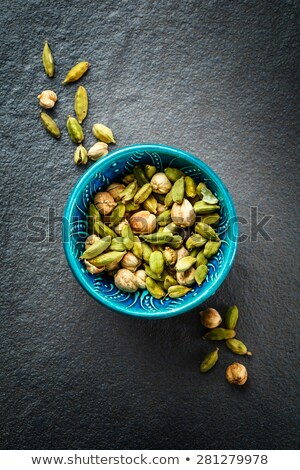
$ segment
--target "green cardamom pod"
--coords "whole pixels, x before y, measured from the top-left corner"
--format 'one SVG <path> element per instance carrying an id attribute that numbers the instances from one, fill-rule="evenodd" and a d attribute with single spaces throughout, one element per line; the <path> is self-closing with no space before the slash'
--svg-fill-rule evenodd
<path id="1" fill-rule="evenodd" d="M 175 182 L 172 188 L 172 194 L 173 202 L 177 203 L 178 204 L 182 204 L 184 198 L 185 190 L 185 181 L 184 177 L 181 177 Z"/>
<path id="2" fill-rule="evenodd" d="M 149 263 L 150 257 L 152 253 L 152 249 L 151 248 L 146 242 L 142 242 L 142 246 L 143 258 L 146 263 Z"/>
<path id="3" fill-rule="evenodd" d="M 147 276 L 156 281 L 162 281 L 162 274 L 158 274 L 153 272 L 150 267 L 146 264 L 144 266 L 145 273 L 146 271 Z"/>
<path id="4" fill-rule="evenodd" d="M 206 355 L 203 361 L 200 366 L 200 371 L 203 373 L 205 373 L 212 369 L 216 363 L 218 359 L 218 354 L 219 348 L 216 348 L 215 350 L 210 353 Z"/>
<path id="5" fill-rule="evenodd" d="M 146 287 L 150 294 L 157 299 L 162 299 L 165 295 L 165 294 L 163 290 L 152 278 L 148 277 L 146 279 Z"/>
<path id="6" fill-rule="evenodd" d="M 166 232 L 169 232 L 173 234 L 179 231 L 181 229 L 173 222 L 172 222 L 163 228 L 164 230 L 162 231 Z"/>
<path id="7" fill-rule="evenodd" d="M 78 144 L 82 142 L 84 139 L 84 134 L 81 126 L 77 120 L 74 117 L 68 116 L 67 125 L 67 129 L 70 136 L 73 142 Z"/>
<path id="8" fill-rule="evenodd" d="M 220 206 L 218 205 L 209 204 L 201 200 L 201 201 L 196 202 L 194 205 L 194 209 L 197 215 L 200 214 L 206 214 L 215 212 L 215 211 L 220 209 Z"/>
<path id="9" fill-rule="evenodd" d="M 211 330 L 204 335 L 204 338 L 211 340 L 225 340 L 233 338 L 236 336 L 236 332 L 234 330 L 222 328 L 215 328 Z"/>
<path id="10" fill-rule="evenodd" d="M 206 224 L 211 225 L 215 225 L 219 222 L 220 218 L 220 216 L 219 214 L 215 212 L 215 213 L 205 215 L 201 216 L 201 220 L 200 221 Z"/>
<path id="11" fill-rule="evenodd" d="M 138 204 L 136 204 L 132 201 L 131 201 L 125 205 L 125 212 L 128 213 L 137 211 L 140 207 L 140 205 Z"/>
<path id="12" fill-rule="evenodd" d="M 139 186 L 141 187 L 144 185 L 149 183 L 149 181 L 140 165 L 136 165 L 133 171 Z"/>
<path id="13" fill-rule="evenodd" d="M 78 145 L 75 151 L 74 156 L 74 163 L 77 165 L 84 165 L 88 163 L 88 155 L 87 151 L 82 145 Z"/>
<path id="14" fill-rule="evenodd" d="M 169 275 L 166 275 L 164 282 L 164 288 L 167 292 L 171 286 L 176 286 L 178 284 L 174 277 L 168 274 Z"/>
<path id="15" fill-rule="evenodd" d="M 218 204 L 218 200 L 209 189 L 205 186 L 201 188 L 202 199 L 203 201 L 209 204 Z"/>
<path id="16" fill-rule="evenodd" d="M 173 203 L 173 197 L 172 193 L 173 191 L 173 187 L 166 195 L 164 199 L 164 205 L 168 207 L 170 207 Z"/>
<path id="17" fill-rule="evenodd" d="M 180 178 L 184 176 L 184 173 L 180 170 L 176 168 L 171 168 L 169 167 L 164 170 L 164 171 L 167 177 L 171 182 L 175 182 Z"/>
<path id="18" fill-rule="evenodd" d="M 143 257 L 143 251 L 142 244 L 138 236 L 134 236 L 132 251 L 132 252 L 137 258 L 142 259 Z"/>
<path id="19" fill-rule="evenodd" d="M 89 206 L 88 215 L 88 228 L 89 234 L 93 234 L 95 233 L 94 224 L 97 221 L 101 220 L 101 217 L 99 211 L 98 211 L 93 203 L 92 202 Z"/>
<path id="20" fill-rule="evenodd" d="M 169 247 L 175 250 L 177 250 L 182 246 L 183 242 L 183 238 L 179 235 L 173 235 L 172 240 L 168 243 Z M 165 231 L 164 233 L 166 233 Z"/>
<path id="21" fill-rule="evenodd" d="M 41 112 L 40 115 L 41 120 L 45 128 L 48 132 L 49 134 L 58 139 L 59 139 L 61 134 L 60 131 L 60 130 L 54 120 L 47 114 L 43 112 Z"/>
<path id="22" fill-rule="evenodd" d="M 88 97 L 86 89 L 82 86 L 79 86 L 75 94 L 74 107 L 74 108 L 79 124 L 82 124 L 83 120 L 86 118 L 88 111 Z"/>
<path id="23" fill-rule="evenodd" d="M 155 198 L 156 199 L 158 203 L 163 204 L 164 204 L 165 196 L 165 194 L 154 193 L 154 192 L 152 193 Z"/>
<path id="24" fill-rule="evenodd" d="M 189 198 L 195 198 L 197 195 L 197 186 L 194 180 L 190 176 L 186 176 L 184 179 L 185 191 L 186 197 Z"/>
<path id="25" fill-rule="evenodd" d="M 154 194 L 150 194 L 150 196 L 143 202 L 143 206 L 145 210 L 149 211 L 151 213 L 156 214 L 157 212 L 158 203 L 156 199 L 153 195 Z"/>
<path id="26" fill-rule="evenodd" d="M 149 165 L 145 165 L 144 168 L 144 172 L 147 178 L 150 180 L 152 177 L 157 171 L 156 167 L 154 166 Z"/>
<path id="27" fill-rule="evenodd" d="M 235 305 L 231 306 L 231 308 L 230 306 L 225 315 L 224 322 L 226 328 L 231 329 L 235 329 L 238 319 L 239 315 L 238 311 L 238 307 Z"/>
<path id="28" fill-rule="evenodd" d="M 203 237 L 199 234 L 193 234 L 187 239 L 186 244 L 186 248 L 190 251 L 195 248 L 199 248 L 203 246 L 207 243 L 207 239 Z"/>
<path id="29" fill-rule="evenodd" d="M 89 67 L 89 63 L 87 62 L 81 62 L 77 64 L 72 68 L 71 69 L 66 76 L 65 79 L 62 83 L 64 84 L 76 81 L 80 79 L 88 69 Z"/>
<path id="30" fill-rule="evenodd" d="M 93 259 L 89 260 L 94 266 L 99 267 L 106 266 L 112 263 L 119 263 L 122 259 L 126 253 L 126 251 L 121 252 L 117 251 L 110 251 L 102 254 Z"/>
<path id="31" fill-rule="evenodd" d="M 204 250 L 200 251 L 197 255 L 196 260 L 196 266 L 199 267 L 201 265 L 206 265 L 208 264 L 208 260 L 204 255 Z"/>
<path id="32" fill-rule="evenodd" d="M 150 183 L 146 183 L 138 190 L 134 197 L 134 203 L 137 204 L 141 204 L 148 199 L 148 198 L 152 192 L 152 187 Z"/>
<path id="33" fill-rule="evenodd" d="M 219 239 L 218 235 L 213 228 L 209 225 L 202 222 L 198 222 L 196 225 L 195 230 L 196 232 L 206 239 L 214 241 L 219 241 Z"/>
<path id="34" fill-rule="evenodd" d="M 153 251 L 151 255 L 149 261 L 149 266 L 152 272 L 159 275 L 164 271 L 164 261 L 163 254 L 159 251 Z"/>
<path id="35" fill-rule="evenodd" d="M 198 254 L 200 249 L 199 247 L 197 247 L 193 248 L 190 252 L 189 255 L 195 258 L 196 258 Z"/>
<path id="36" fill-rule="evenodd" d="M 204 248 L 204 256 L 207 258 L 209 258 L 215 255 L 218 251 L 221 245 L 221 241 L 213 242 L 215 241 L 207 241 Z"/>
<path id="37" fill-rule="evenodd" d="M 248 351 L 247 347 L 246 346 L 242 341 L 235 339 L 228 339 L 226 342 L 226 346 L 234 353 L 240 355 L 252 355 L 252 353 Z"/>
<path id="38" fill-rule="evenodd" d="M 48 41 L 45 41 L 45 44 L 43 49 L 42 58 L 44 68 L 47 75 L 51 78 L 55 75 L 54 74 L 55 69 L 53 56 L 51 50 L 49 46 Z"/>
<path id="39" fill-rule="evenodd" d="M 188 293 L 188 292 L 192 289 L 185 286 L 179 285 L 173 285 L 168 288 L 168 296 L 171 298 L 177 298 L 182 297 Z"/>
<path id="40" fill-rule="evenodd" d="M 203 196 L 202 193 L 202 189 L 206 187 L 205 183 L 201 182 L 197 185 L 197 186 L 196 190 L 198 195 L 201 200 Z"/>
<path id="41" fill-rule="evenodd" d="M 131 250 L 132 249 L 134 245 L 134 241 L 132 240 L 128 237 L 124 237 L 123 240 L 124 246 L 125 246 L 127 250 Z"/>
<path id="42" fill-rule="evenodd" d="M 114 209 L 111 214 L 110 217 L 110 226 L 113 227 L 119 224 L 123 219 L 125 215 L 126 209 L 125 205 L 119 203 Z"/>
<path id="43" fill-rule="evenodd" d="M 201 286 L 204 281 L 205 280 L 208 273 L 208 269 L 206 265 L 202 264 L 197 267 L 195 274 L 195 279 L 199 287 L 200 286 Z"/>
<path id="44" fill-rule="evenodd" d="M 132 172 L 132 174 L 127 174 L 122 180 L 125 184 L 129 184 L 131 183 L 135 180 L 135 176 Z"/>
<path id="45" fill-rule="evenodd" d="M 196 262 L 196 258 L 190 256 L 186 256 L 177 261 L 177 262 L 175 266 L 176 271 L 179 272 L 184 272 L 190 269 Z"/>
<path id="46" fill-rule="evenodd" d="M 167 243 L 172 241 L 173 237 L 173 235 L 172 233 L 164 232 L 161 233 L 157 232 L 158 233 L 154 233 L 147 235 L 142 235 L 141 237 L 147 242 L 155 245 L 162 244 L 167 244 Z"/>
<path id="47" fill-rule="evenodd" d="M 130 226 L 131 225 L 124 225 L 124 227 L 122 229 L 121 234 L 123 238 L 128 238 L 133 241 L 134 239 L 134 235 Z"/>
<path id="48" fill-rule="evenodd" d="M 114 136 L 111 129 L 104 125 L 100 123 L 96 123 L 93 127 L 92 131 L 95 137 L 99 140 L 108 144 L 111 143 L 115 144 L 116 142 L 114 138 Z"/>
<path id="49" fill-rule="evenodd" d="M 119 196 L 124 204 L 125 204 L 133 199 L 138 189 L 137 181 L 135 179 L 133 182 L 129 183 L 127 187 L 119 194 Z"/>
<path id="50" fill-rule="evenodd" d="M 112 238 L 116 238 L 117 236 L 117 234 L 112 230 L 103 222 L 100 220 L 96 220 L 94 223 L 94 227 L 95 233 L 99 236 L 103 237 L 107 236 L 111 236 Z"/>
<path id="51" fill-rule="evenodd" d="M 111 243 L 112 240 L 110 236 L 107 236 L 95 242 L 85 250 L 83 254 L 81 255 L 80 259 L 85 259 L 89 260 L 96 257 L 102 253 L 108 248 L 110 247 Z"/>
<path id="52" fill-rule="evenodd" d="M 156 220 L 158 225 L 162 227 L 166 226 L 167 225 L 172 222 L 171 214 L 171 210 L 169 209 L 168 209 L 157 216 Z"/>
<path id="53" fill-rule="evenodd" d="M 122 237 L 115 237 L 117 238 L 113 238 L 111 242 L 110 249 L 112 251 L 117 251 L 121 252 L 126 251 L 126 248 L 124 244 L 123 239 Z"/>

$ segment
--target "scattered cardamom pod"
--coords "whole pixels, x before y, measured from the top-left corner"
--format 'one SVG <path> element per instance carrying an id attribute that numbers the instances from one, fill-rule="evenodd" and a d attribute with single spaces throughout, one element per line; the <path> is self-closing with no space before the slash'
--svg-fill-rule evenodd
<path id="1" fill-rule="evenodd" d="M 87 62 L 81 62 L 77 64 L 72 68 L 71 69 L 66 76 L 64 81 L 61 83 L 64 84 L 76 81 L 78 80 L 85 74 L 89 67 L 89 63 Z"/>
<path id="2" fill-rule="evenodd" d="M 84 165 L 88 163 L 88 156 L 87 151 L 81 144 L 77 146 L 77 147 L 74 154 L 74 163 L 77 165 Z"/>
<path id="3" fill-rule="evenodd" d="M 212 369 L 216 363 L 218 359 L 218 354 L 219 348 L 216 348 L 215 350 L 210 353 L 206 355 L 203 361 L 200 366 L 200 371 L 203 373 L 205 373 Z"/>
<path id="4" fill-rule="evenodd" d="M 142 259 L 143 259 L 143 251 L 142 244 L 138 236 L 134 236 L 133 243 L 132 252 L 137 258 Z"/>
<path id="5" fill-rule="evenodd" d="M 162 281 L 162 275 L 160 274 L 154 273 L 151 269 L 146 263 L 144 266 L 145 271 L 147 275 L 147 276 L 156 281 Z"/>
<path id="6" fill-rule="evenodd" d="M 121 199 L 124 204 L 125 204 L 133 199 L 138 189 L 137 181 L 135 179 L 134 181 L 128 184 L 128 185 L 120 194 Z"/>
<path id="7" fill-rule="evenodd" d="M 145 210 L 149 211 L 151 213 L 156 214 L 157 212 L 158 203 L 155 197 L 151 194 L 150 195 L 143 203 L 143 206 Z"/>
<path id="8" fill-rule="evenodd" d="M 119 224 L 123 219 L 125 215 L 126 208 L 124 204 L 118 204 L 113 210 L 110 216 L 110 223 L 111 227 L 115 227 L 114 226 Z"/>
<path id="9" fill-rule="evenodd" d="M 197 255 L 196 260 L 196 266 L 199 267 L 201 265 L 206 265 L 208 264 L 208 260 L 204 255 L 204 250 L 200 251 Z"/>
<path id="10" fill-rule="evenodd" d="M 170 275 L 169 274 L 167 275 L 166 276 L 164 280 L 164 290 L 168 291 L 168 290 L 171 286 L 175 286 L 177 285 L 177 281 Z"/>
<path id="11" fill-rule="evenodd" d="M 219 241 L 219 239 L 218 235 L 213 228 L 209 225 L 202 222 L 198 222 L 195 228 L 196 232 L 206 239 L 209 240 L 215 241 Z"/>
<path id="12" fill-rule="evenodd" d="M 167 209 L 156 217 L 157 224 L 163 227 L 167 225 L 172 222 L 171 214 L 171 210 L 169 209 Z"/>
<path id="13" fill-rule="evenodd" d="M 88 111 L 88 95 L 86 90 L 83 86 L 79 86 L 75 94 L 74 105 L 75 114 L 76 114 L 79 124 L 82 124 L 83 120 L 86 118 Z"/>
<path id="14" fill-rule="evenodd" d="M 203 326 L 209 329 L 212 329 L 217 327 L 221 324 L 222 320 L 222 319 L 219 313 L 216 309 L 212 308 L 209 308 L 205 310 L 200 312 L 201 322 Z"/>
<path id="15" fill-rule="evenodd" d="M 47 114 L 43 112 L 41 112 L 40 115 L 41 120 L 45 128 L 48 132 L 49 134 L 58 139 L 59 139 L 61 134 L 60 131 L 60 130 L 54 120 Z"/>
<path id="16" fill-rule="evenodd" d="M 53 56 L 49 45 L 47 40 L 45 42 L 42 55 L 42 59 L 44 68 L 47 75 L 51 78 L 55 75 L 54 74 L 55 69 Z"/>
<path id="17" fill-rule="evenodd" d="M 234 353 L 240 355 L 252 355 L 252 353 L 248 351 L 248 350 L 245 344 L 241 341 L 234 338 L 235 339 L 228 339 L 226 342 L 226 346 Z"/>
<path id="18" fill-rule="evenodd" d="M 204 335 L 204 338 L 211 340 L 225 340 L 233 338 L 236 336 L 236 332 L 234 330 L 222 328 L 221 327 L 219 328 L 215 328 L 211 330 Z"/>
<path id="19" fill-rule="evenodd" d="M 216 212 L 210 214 L 204 215 L 201 216 L 201 222 L 202 222 L 209 225 L 215 225 L 219 222 L 220 218 L 220 215 Z"/>
<path id="20" fill-rule="evenodd" d="M 146 242 L 142 242 L 142 254 L 143 258 L 146 263 L 149 263 L 150 257 L 152 253 L 152 249 L 151 248 Z"/>
<path id="21" fill-rule="evenodd" d="M 56 93 L 51 90 L 45 90 L 40 94 L 38 95 L 39 103 L 41 107 L 45 109 L 49 109 L 53 108 L 58 98 L 57 97 Z"/>
<path id="22" fill-rule="evenodd" d="M 127 248 L 126 248 L 124 244 L 123 239 L 122 237 L 116 237 L 111 240 L 110 249 L 112 251 L 117 251 L 121 252 L 126 251 Z"/>
<path id="23" fill-rule="evenodd" d="M 231 306 L 231 308 L 230 306 L 225 315 L 224 322 L 226 328 L 231 329 L 235 329 L 238 319 L 239 316 L 238 311 L 238 307 L 235 305 Z"/>
<path id="24" fill-rule="evenodd" d="M 226 372 L 226 378 L 229 383 L 237 385 L 244 385 L 246 382 L 248 377 L 247 370 L 245 366 L 239 363 L 234 363 L 227 367 Z"/>
<path id="25" fill-rule="evenodd" d="M 67 129 L 70 136 L 73 142 L 78 144 L 82 142 L 84 139 L 84 134 L 81 126 L 77 120 L 74 117 L 68 116 L 67 123 Z"/>
<path id="26" fill-rule="evenodd" d="M 218 204 L 218 200 L 209 189 L 205 186 L 201 188 L 202 199 L 203 201 L 209 204 Z"/>
<path id="27" fill-rule="evenodd" d="M 92 131 L 95 137 L 99 140 L 108 144 L 111 143 L 115 144 L 116 142 L 112 133 L 111 129 L 104 125 L 99 123 L 98 123 L 93 126 L 93 127 Z"/>

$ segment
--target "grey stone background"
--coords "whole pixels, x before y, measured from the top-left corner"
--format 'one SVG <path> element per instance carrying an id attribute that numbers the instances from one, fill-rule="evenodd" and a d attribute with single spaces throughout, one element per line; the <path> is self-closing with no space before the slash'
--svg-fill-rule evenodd
<path id="1" fill-rule="evenodd" d="M 95 1 L 3 0 L 1 6 L 1 193 L 2 287 L 1 302 L 1 447 L 5 449 L 189 449 L 290 449 L 299 446 L 299 344 L 298 279 L 299 273 L 298 238 L 299 158 L 296 151 L 299 132 L 298 94 L 299 90 L 299 1 L 287 1 L 141 0 Z M 90 113 L 84 124 L 87 147 L 94 142 L 90 129 L 95 121 L 102 121 L 114 129 L 118 148 L 132 143 L 155 142 L 177 146 L 199 156 L 218 173 L 230 190 L 239 215 L 249 222 L 239 228 L 249 238 L 241 244 L 232 272 L 213 298 L 202 307 L 214 306 L 223 313 L 234 302 L 240 307 L 239 335 L 254 353 L 252 358 L 238 358 L 222 347 L 219 363 L 211 373 L 202 376 L 197 367 L 210 346 L 201 339 L 203 332 L 197 311 L 167 320 L 152 322 L 119 315 L 96 303 L 77 284 L 68 267 L 63 253 L 60 218 L 71 189 L 84 170 L 73 165 L 74 147 L 65 130 L 66 115 L 73 113 L 73 96 L 77 85 L 63 87 L 61 83 L 67 71 L 79 60 L 89 60 L 92 68 L 82 80 L 90 95 Z M 47 135 L 39 121 L 38 93 L 47 87 L 58 92 L 59 100 L 53 114 L 64 132 L 59 143 Z M 49 208 L 54 208 L 57 219 L 53 239 L 37 243 L 29 242 L 28 220 L 33 216 L 47 217 Z M 272 240 L 268 242 L 261 237 L 250 241 L 250 206 L 258 206 L 259 216 L 274 215 L 266 228 Z M 245 387 L 230 386 L 225 379 L 225 367 L 236 359 L 247 365 L 250 379 Z M 41 62 L 41 53 L 46 37 L 53 49 L 57 72 L 53 81 L 45 77 Z M 38 227 L 47 228 L 41 221 Z"/>

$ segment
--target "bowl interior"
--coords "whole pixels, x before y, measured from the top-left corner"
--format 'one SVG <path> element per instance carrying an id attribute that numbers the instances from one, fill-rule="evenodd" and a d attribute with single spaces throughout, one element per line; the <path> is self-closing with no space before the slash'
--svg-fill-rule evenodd
<path id="1" fill-rule="evenodd" d="M 185 312 L 199 305 L 211 296 L 225 279 L 231 267 L 236 252 L 235 211 L 231 198 L 225 186 L 216 174 L 205 164 L 197 158 L 181 150 L 160 145 L 152 145 L 148 144 L 126 147 L 111 153 L 97 162 L 79 179 L 70 196 L 65 211 L 63 224 L 64 230 L 64 248 L 68 262 L 76 278 L 88 293 L 111 309 L 124 313 L 141 317 L 156 318 L 168 317 Z M 87 218 L 89 205 L 98 191 L 105 190 L 108 185 L 115 181 L 121 181 L 122 177 L 131 172 L 136 164 L 148 164 L 156 166 L 161 171 L 168 166 L 180 168 L 185 174 L 193 177 L 197 183 L 201 181 L 205 182 L 219 200 L 221 219 L 216 229 L 222 242 L 217 255 L 210 259 L 208 265 L 209 271 L 206 279 L 202 286 L 194 286 L 190 292 L 183 298 L 158 300 L 152 297 L 147 290 L 139 290 L 135 293 L 126 293 L 117 289 L 113 282 L 113 278 L 105 273 L 94 275 L 89 274 L 79 258 L 84 250 L 84 241 L 88 235 Z"/>

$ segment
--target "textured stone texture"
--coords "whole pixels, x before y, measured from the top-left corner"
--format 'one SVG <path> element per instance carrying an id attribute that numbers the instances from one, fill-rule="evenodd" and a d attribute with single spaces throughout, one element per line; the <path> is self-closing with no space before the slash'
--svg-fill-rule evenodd
<path id="1" fill-rule="evenodd" d="M 299 445 L 297 422 L 299 379 L 299 332 L 298 295 L 299 257 L 296 249 L 299 188 L 299 158 L 296 151 L 299 132 L 297 106 L 299 59 L 299 40 L 296 17 L 298 1 L 218 1 L 198 0 L 132 1 L 3 1 L 1 5 L 1 88 L 2 238 L 1 379 L 1 448 L 91 449 L 112 448 L 209 449 L 294 448 Z M 65 132 L 65 118 L 72 111 L 75 86 L 62 87 L 61 82 L 69 68 L 79 60 L 90 60 L 91 69 L 82 81 L 90 93 L 90 112 L 85 124 L 87 146 L 94 143 L 90 128 L 98 119 L 113 127 L 119 146 L 143 142 L 157 142 L 178 146 L 199 156 L 221 176 L 232 194 L 239 216 L 249 220 L 250 206 L 258 206 L 260 217 L 269 213 L 274 216 L 266 228 L 273 241 L 246 241 L 240 245 L 235 264 L 228 278 L 211 301 L 203 306 L 214 306 L 222 312 L 232 303 L 240 305 L 239 337 L 245 340 L 254 355 L 240 361 L 247 365 L 250 379 L 244 388 L 231 387 L 224 379 L 226 365 L 238 359 L 223 347 L 215 371 L 201 376 L 197 366 L 211 345 L 203 341 L 197 312 L 163 321 L 152 322 L 123 317 L 106 309 L 87 296 L 74 280 L 65 260 L 61 243 L 61 225 L 56 221 L 55 239 L 37 243 L 29 242 L 28 219 L 33 216 L 47 217 L 48 209 L 54 208 L 59 221 L 69 193 L 83 170 L 72 164 L 74 147 Z M 45 133 L 38 119 L 37 93 L 50 87 L 58 93 L 59 101 L 54 114 L 64 132 L 59 143 Z M 40 57 L 45 37 L 50 41 L 57 67 L 55 78 L 51 81 L 43 72 Z M 250 234 L 249 225 L 241 225 L 241 233 Z"/>

